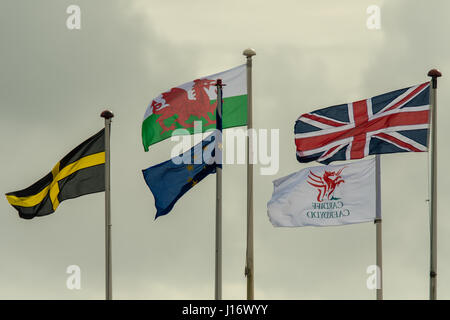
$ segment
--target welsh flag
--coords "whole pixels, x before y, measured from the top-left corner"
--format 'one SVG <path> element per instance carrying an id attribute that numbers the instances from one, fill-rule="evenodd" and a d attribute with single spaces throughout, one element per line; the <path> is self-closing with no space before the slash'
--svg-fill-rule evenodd
<path id="1" fill-rule="evenodd" d="M 216 126 L 215 111 L 217 103 L 216 101 L 217 97 L 215 83 L 217 79 L 222 79 L 223 85 L 223 109 L 222 124 L 224 129 L 239 126 L 245 126 L 247 123 L 247 96 L 246 73 L 246 65 L 244 64 L 229 70 L 204 77 L 181 85 L 171 89 L 161 94 L 151 101 L 145 113 L 142 128 L 142 140 L 145 151 L 148 151 L 149 146 L 170 137 L 175 129 L 182 128 L 186 129 L 190 134 L 194 134 L 194 121 L 202 121 L 202 131 L 204 132 L 209 129 L 214 129 Z"/>

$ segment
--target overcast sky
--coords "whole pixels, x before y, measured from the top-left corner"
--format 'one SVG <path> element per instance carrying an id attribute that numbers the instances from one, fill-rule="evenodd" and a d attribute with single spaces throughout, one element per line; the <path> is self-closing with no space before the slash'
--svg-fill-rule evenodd
<path id="1" fill-rule="evenodd" d="M 154 199 L 144 181 L 140 170 L 168 159 L 174 143 L 167 140 L 152 146 L 147 154 L 143 151 L 140 132 L 143 115 L 150 100 L 169 88 L 197 78 L 229 69 L 245 62 L 242 52 L 246 47 L 254 47 L 254 127 L 280 130 L 280 171 L 274 176 L 259 176 L 259 165 L 255 166 L 255 298 L 260 299 L 373 299 L 376 293 L 366 288 L 366 268 L 375 263 L 375 227 L 372 223 L 326 228 L 273 228 L 267 217 L 266 205 L 272 194 L 272 180 L 315 164 L 299 164 L 295 157 L 293 125 L 299 115 L 320 108 L 361 99 L 428 81 L 427 71 L 435 66 L 444 73 L 438 84 L 438 298 L 450 299 L 450 217 L 447 213 L 447 196 L 450 189 L 450 170 L 445 161 L 450 157 L 445 130 L 450 124 L 448 77 L 450 66 L 449 21 L 450 1 L 365 0 L 341 1 L 241 1 L 75 0 L 3 0 L 0 4 L 0 112 L 0 193 L 5 193 L 25 188 L 44 176 L 64 155 L 103 126 L 99 113 L 107 107 L 115 113 L 112 126 L 112 176 L 113 296 L 118 299 L 212 299 L 214 295 L 214 214 L 215 178 L 211 175 L 186 194 L 169 214 L 155 221 Z M 22 221 L 4 197 L 0 204 L 0 299 L 104 299 L 104 194 L 100 193 L 62 202 L 54 215 Z M 382 155 L 382 187 L 384 294 L 386 299 L 427 299 L 429 266 L 428 171 L 426 153 Z M 246 196 L 246 165 L 225 165 L 223 173 L 223 298 L 243 300 L 246 296 L 245 264 Z M 81 290 L 66 289 L 66 267 L 77 264 L 81 269 Z M 66 9 L 71 3 L 81 7 L 81 30 L 68 30 Z M 381 30 L 369 30 L 366 26 L 368 5 L 378 5 L 381 9 Z"/>

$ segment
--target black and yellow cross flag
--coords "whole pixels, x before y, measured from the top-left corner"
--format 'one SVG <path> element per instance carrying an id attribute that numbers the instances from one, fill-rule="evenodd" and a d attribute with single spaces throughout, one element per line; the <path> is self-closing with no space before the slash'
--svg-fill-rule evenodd
<path id="1" fill-rule="evenodd" d="M 105 129 L 103 129 L 82 143 L 74 149 L 55 165 L 51 172 L 28 188 L 18 191 L 5 194 L 8 201 L 18 212 L 20 217 L 26 219 L 31 219 L 37 216 L 43 216 L 53 213 L 62 201 L 93 193 L 105 191 Z"/>

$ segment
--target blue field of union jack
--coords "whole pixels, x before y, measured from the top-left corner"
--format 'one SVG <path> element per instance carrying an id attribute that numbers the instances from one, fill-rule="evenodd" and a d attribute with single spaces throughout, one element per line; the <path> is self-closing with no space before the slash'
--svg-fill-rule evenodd
<path id="1" fill-rule="evenodd" d="M 326 164 L 338 160 L 360 159 L 373 154 L 405 152 L 427 152 L 430 104 L 430 83 L 426 82 L 418 85 L 394 91 L 356 102 L 333 106 L 301 115 L 295 123 L 295 139 L 298 162 L 305 162 L 317 161 Z"/>

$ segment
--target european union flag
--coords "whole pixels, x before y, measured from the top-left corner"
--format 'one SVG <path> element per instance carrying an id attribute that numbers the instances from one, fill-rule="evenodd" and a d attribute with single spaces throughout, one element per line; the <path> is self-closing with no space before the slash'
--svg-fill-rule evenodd
<path id="1" fill-rule="evenodd" d="M 215 134 L 212 134 L 188 151 L 179 156 L 159 164 L 143 170 L 144 179 L 154 196 L 157 210 L 155 219 L 170 212 L 177 201 L 180 198 L 189 190 L 211 173 L 216 173 L 215 152 Z"/>

